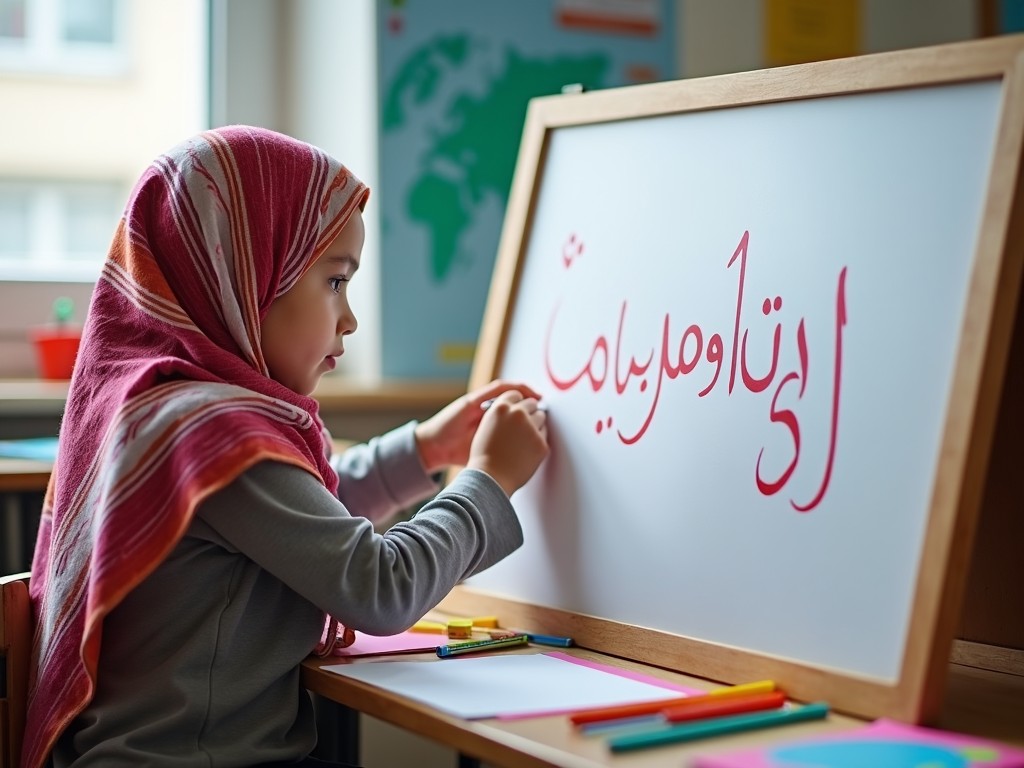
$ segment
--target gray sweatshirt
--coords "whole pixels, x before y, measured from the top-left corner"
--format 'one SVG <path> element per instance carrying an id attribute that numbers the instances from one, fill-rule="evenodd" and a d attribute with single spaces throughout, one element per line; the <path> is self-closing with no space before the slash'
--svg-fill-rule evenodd
<path id="1" fill-rule="evenodd" d="M 438 491 L 418 460 L 412 423 L 344 453 L 333 461 L 341 479 L 337 499 L 305 470 L 275 462 L 259 463 L 201 505 L 184 538 L 158 568 L 126 597 L 104 622 L 96 695 L 88 707 L 66 730 L 54 752 L 54 768 L 95 766 L 228 767 L 298 759 L 308 754 L 317 740 L 310 696 L 299 684 L 299 666 L 320 640 L 325 611 L 356 631 L 386 636 L 406 629 L 434 606 L 458 581 L 497 562 L 522 544 L 522 531 L 510 502 L 498 484 L 485 473 L 466 469 L 411 518 L 379 534 L 373 525 Z"/>

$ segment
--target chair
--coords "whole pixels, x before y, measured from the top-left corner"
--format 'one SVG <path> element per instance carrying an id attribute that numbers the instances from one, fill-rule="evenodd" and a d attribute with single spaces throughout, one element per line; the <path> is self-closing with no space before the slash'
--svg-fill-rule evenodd
<path id="1" fill-rule="evenodd" d="M 0 768 L 18 768 L 26 717 L 27 692 L 32 634 L 31 624 L 32 620 L 28 587 L 30 574 L 26 572 L 0 577 L 0 672 Z"/>

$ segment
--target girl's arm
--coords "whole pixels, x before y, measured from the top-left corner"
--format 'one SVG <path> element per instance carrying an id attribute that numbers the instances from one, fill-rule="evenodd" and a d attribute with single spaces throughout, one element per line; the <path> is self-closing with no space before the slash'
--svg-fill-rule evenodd
<path id="1" fill-rule="evenodd" d="M 440 486 L 427 472 L 421 461 L 415 438 L 416 422 L 410 422 L 366 443 L 355 445 L 331 457 L 331 463 L 339 477 L 338 497 L 352 514 L 369 519 L 373 523 L 383 522 L 393 515 L 412 506 L 437 492 Z"/>

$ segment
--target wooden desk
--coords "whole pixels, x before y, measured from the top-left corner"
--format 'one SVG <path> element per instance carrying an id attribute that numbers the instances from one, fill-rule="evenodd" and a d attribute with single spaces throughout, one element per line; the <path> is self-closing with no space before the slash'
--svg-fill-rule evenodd
<path id="1" fill-rule="evenodd" d="M 515 720 L 464 720 L 439 711 L 421 703 L 345 677 L 323 671 L 320 667 L 343 663 L 385 663 L 398 659 L 415 659 L 430 663 L 448 663 L 431 654 L 404 654 L 398 657 L 310 659 L 303 663 L 302 683 L 316 694 L 496 766 L 521 767 L 596 768 L 603 765 L 630 768 L 671 765 L 688 766 L 694 756 L 746 747 L 760 746 L 818 734 L 848 730 L 862 725 L 864 721 L 833 713 L 825 721 L 793 725 L 729 737 L 613 755 L 606 748 L 604 739 L 579 735 L 564 715 Z M 942 717 L 941 727 L 1024 747 L 1024 677 L 996 673 L 953 664 L 951 668 L 946 707 Z M 666 679 L 687 686 L 705 689 L 718 687 L 711 682 L 574 647 L 566 651 L 576 656 Z M 515 653 L 543 652 L 533 647 Z"/>
<path id="2" fill-rule="evenodd" d="M 339 375 L 327 375 L 321 380 L 314 394 L 320 405 L 320 415 L 332 433 L 352 440 L 363 441 L 413 419 L 421 420 L 432 415 L 466 391 L 466 381 L 398 381 L 364 382 L 347 379 Z M 56 434 L 68 392 L 68 383 L 36 380 L 0 380 L 0 438 L 16 438 L 47 434 Z"/>
<path id="3" fill-rule="evenodd" d="M 52 466 L 49 462 L 20 459 L 0 458 L 0 493 L 45 492 Z"/>
<path id="4" fill-rule="evenodd" d="M 52 463 L 48 462 L 22 459 L 16 459 L 0 457 L 0 493 L 10 493 L 45 492 L 52 469 Z M 334 439 L 333 444 L 334 452 L 339 453 L 351 446 L 353 442 L 349 440 Z"/>

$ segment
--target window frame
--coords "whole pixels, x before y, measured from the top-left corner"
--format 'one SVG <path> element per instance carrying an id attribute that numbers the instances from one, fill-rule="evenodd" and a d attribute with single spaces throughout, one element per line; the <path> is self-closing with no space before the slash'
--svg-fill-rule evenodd
<path id="1" fill-rule="evenodd" d="M 4 73 L 69 75 L 91 77 L 106 77 L 122 75 L 127 72 L 130 60 L 127 39 L 127 10 L 125 0 L 112 0 L 112 43 L 69 41 L 63 39 L 64 0 L 25 0 L 25 36 L 21 38 L 0 37 L 0 72 Z"/>

